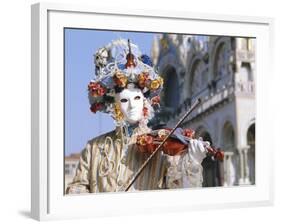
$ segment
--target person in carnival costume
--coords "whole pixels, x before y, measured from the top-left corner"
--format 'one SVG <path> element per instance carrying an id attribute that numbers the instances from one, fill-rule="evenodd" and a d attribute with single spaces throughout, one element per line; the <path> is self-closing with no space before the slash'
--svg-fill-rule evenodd
<path id="1" fill-rule="evenodd" d="M 155 70 L 149 57 L 141 53 L 139 47 L 128 40 L 118 39 L 97 50 L 95 55 L 96 77 L 88 84 L 88 95 L 92 113 L 100 112 L 109 113 L 114 119 L 117 129 L 88 141 L 82 152 L 77 170 L 72 182 L 67 186 L 66 194 L 74 194 L 104 192 L 114 192 L 125 191 L 126 187 L 148 158 L 155 149 L 155 140 L 160 141 L 169 134 L 169 129 L 152 130 L 147 123 L 153 118 L 155 110 L 160 108 L 160 93 L 163 86 L 163 80 Z M 128 191 L 167 189 L 194 187 L 201 187 L 203 182 L 201 161 L 208 155 L 208 142 L 194 138 L 194 130 L 177 128 L 173 136 L 173 140 L 163 146 L 163 150 L 158 150 L 155 155 L 132 184 Z"/>

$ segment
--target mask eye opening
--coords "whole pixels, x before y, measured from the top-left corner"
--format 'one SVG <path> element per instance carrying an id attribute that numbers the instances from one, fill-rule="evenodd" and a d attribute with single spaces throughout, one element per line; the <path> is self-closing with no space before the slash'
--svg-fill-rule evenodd
<path id="1" fill-rule="evenodd" d="M 123 98 L 119 101 L 122 103 L 125 103 L 129 101 L 127 100 L 129 99 Z"/>

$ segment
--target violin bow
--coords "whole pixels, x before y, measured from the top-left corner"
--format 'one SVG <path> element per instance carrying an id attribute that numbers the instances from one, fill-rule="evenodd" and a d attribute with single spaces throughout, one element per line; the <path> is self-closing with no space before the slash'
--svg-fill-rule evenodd
<path id="1" fill-rule="evenodd" d="M 191 114 L 192 110 L 193 112 L 195 108 L 201 104 L 201 99 L 199 98 L 192 104 L 190 108 L 178 122 L 175 126 L 165 138 L 162 142 L 148 158 L 142 165 L 133 177 L 128 184 L 125 189 L 125 191 L 126 193 L 129 189 L 134 183 L 139 176 L 147 165 L 156 154 L 161 148 L 168 139 L 182 123 L 186 118 L 187 116 Z"/>

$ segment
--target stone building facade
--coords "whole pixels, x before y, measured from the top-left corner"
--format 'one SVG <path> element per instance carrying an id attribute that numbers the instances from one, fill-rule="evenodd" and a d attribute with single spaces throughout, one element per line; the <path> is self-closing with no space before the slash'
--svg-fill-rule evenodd
<path id="1" fill-rule="evenodd" d="M 225 158 L 223 163 L 214 161 L 210 158 L 206 158 L 202 163 L 204 170 L 204 181 L 203 186 L 228 186 L 250 184 L 255 184 L 255 113 L 255 38 L 216 36 L 202 36 L 167 34 L 157 34 L 154 39 L 152 49 L 152 60 L 165 81 L 164 88 L 161 98 L 161 110 L 154 121 L 155 124 L 163 123 L 170 127 L 173 127 L 197 97 L 202 99 L 202 103 L 185 122 L 183 126 L 194 129 L 197 135 L 210 142 L 214 146 L 222 148 L 225 152 Z"/>
<path id="2" fill-rule="evenodd" d="M 64 169 L 65 178 L 64 185 L 65 191 L 67 186 L 70 182 L 72 182 L 76 172 L 76 168 L 77 169 L 80 157 L 80 153 L 74 153 L 67 156 L 65 156 L 64 165 Z"/>

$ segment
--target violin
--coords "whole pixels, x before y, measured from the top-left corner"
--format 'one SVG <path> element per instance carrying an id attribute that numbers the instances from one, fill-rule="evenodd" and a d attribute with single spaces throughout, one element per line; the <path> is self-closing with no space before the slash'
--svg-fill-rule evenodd
<path id="1" fill-rule="evenodd" d="M 129 52 L 126 57 L 127 63 L 126 61 L 125 67 L 127 68 L 131 67 L 135 67 L 136 66 L 135 59 L 135 58 L 131 51 L 130 41 L 128 38 L 128 42 Z"/>
<path id="2" fill-rule="evenodd" d="M 177 128 L 175 132 L 170 136 L 168 138 L 165 142 L 162 147 L 162 151 L 166 154 L 172 156 L 179 155 L 187 151 L 188 153 L 189 142 L 193 139 L 195 139 L 195 131 L 191 129 L 185 129 Z M 138 136 L 136 144 L 139 151 L 143 153 L 147 153 L 152 154 L 163 141 L 170 133 L 171 129 L 166 128 L 164 129 L 153 130 L 151 133 L 143 134 Z M 224 155 L 220 148 L 216 149 L 210 146 L 209 142 L 202 141 L 204 146 L 207 151 L 207 156 L 212 156 L 215 160 L 223 161 Z"/>
<path id="3" fill-rule="evenodd" d="M 180 154 L 187 150 L 188 150 L 188 141 L 195 137 L 195 133 L 193 130 L 187 129 L 184 130 L 180 128 L 178 128 L 187 117 L 189 115 L 201 104 L 201 100 L 199 97 L 191 106 L 190 108 L 178 122 L 173 129 L 165 129 L 155 130 L 150 133 L 145 134 L 137 136 L 137 140 L 136 144 L 138 147 L 138 151 L 146 153 L 150 153 L 150 155 L 147 159 L 141 166 L 134 176 L 132 177 L 127 186 L 125 186 L 125 191 L 128 191 L 133 184 L 147 165 L 149 163 L 159 150 L 161 150 L 171 156 Z M 204 148 L 205 147 L 207 151 L 207 155 L 212 155 L 214 159 L 217 159 L 222 161 L 224 157 L 223 152 L 218 149 L 211 148 L 209 144 L 205 144 Z"/>

